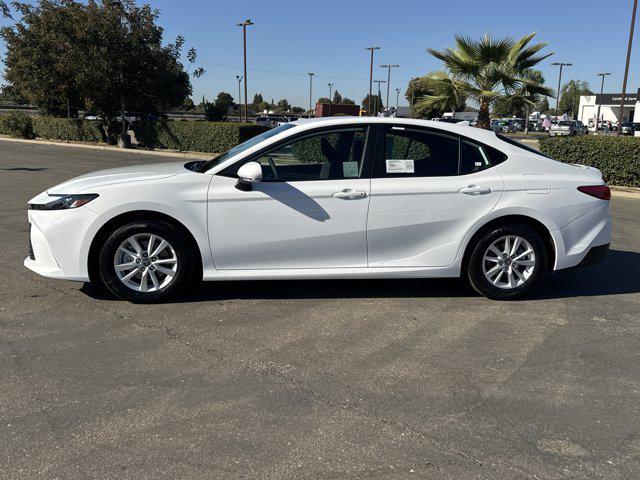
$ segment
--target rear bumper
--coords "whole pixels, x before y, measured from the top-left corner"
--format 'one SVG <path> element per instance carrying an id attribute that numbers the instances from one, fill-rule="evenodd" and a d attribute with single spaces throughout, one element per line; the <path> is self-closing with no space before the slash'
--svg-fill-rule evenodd
<path id="1" fill-rule="evenodd" d="M 587 254 L 582 260 L 576 267 L 577 268 L 592 266 L 601 263 L 605 258 L 609 252 L 610 244 L 609 243 L 593 247 L 589 250 Z"/>

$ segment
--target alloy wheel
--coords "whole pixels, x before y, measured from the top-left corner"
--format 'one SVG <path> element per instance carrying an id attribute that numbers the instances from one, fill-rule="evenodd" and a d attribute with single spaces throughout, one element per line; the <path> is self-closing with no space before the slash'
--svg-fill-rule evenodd
<path id="1" fill-rule="evenodd" d="M 536 257 L 535 252 L 531 244 L 523 237 L 516 235 L 509 235 L 498 238 L 485 251 L 482 261 L 482 266 L 485 277 L 491 284 L 499 288 L 507 290 L 516 288 L 525 284 L 532 275 L 536 267 Z"/>
<path id="2" fill-rule="evenodd" d="M 114 256 L 114 268 L 117 276 L 124 285 L 137 292 L 155 292 L 163 289 L 169 285 L 177 275 L 178 259 L 175 251 L 169 242 L 160 236 L 148 233 L 143 233 L 131 236 L 121 243 Z"/>

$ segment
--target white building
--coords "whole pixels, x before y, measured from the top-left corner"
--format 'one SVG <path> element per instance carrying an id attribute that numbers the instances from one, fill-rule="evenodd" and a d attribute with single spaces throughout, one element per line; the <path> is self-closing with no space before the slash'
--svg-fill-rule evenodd
<path id="1" fill-rule="evenodd" d="M 598 108 L 600 104 L 600 120 L 615 123 L 620 120 L 620 105 L 622 98 L 622 93 L 616 94 L 599 94 L 587 96 L 581 96 L 579 105 L 578 116 L 578 120 L 582 121 L 585 125 L 595 125 Z M 634 121 L 635 115 L 635 111 L 640 108 L 640 89 L 634 94 L 629 93 L 625 95 L 624 110 L 624 117 L 621 122 L 630 121 Z"/>

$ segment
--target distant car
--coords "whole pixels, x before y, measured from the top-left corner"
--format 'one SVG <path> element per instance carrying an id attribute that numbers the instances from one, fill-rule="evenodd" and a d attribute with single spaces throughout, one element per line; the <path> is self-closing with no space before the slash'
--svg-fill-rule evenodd
<path id="1" fill-rule="evenodd" d="M 530 292 L 546 272 L 596 263 L 606 256 L 611 238 L 610 191 L 598 169 L 555 161 L 513 139 L 481 129 L 422 120 L 369 117 L 345 117 L 294 122 L 265 131 L 211 160 L 132 166 L 87 174 L 48 189 L 29 201 L 29 253 L 24 265 L 45 277 L 97 283 L 121 298 L 146 303 L 166 300 L 188 286 L 194 278 L 209 281 L 307 279 L 424 278 L 465 277 L 479 293 L 495 299 L 514 299 Z M 352 283 L 341 285 L 347 291 Z"/>
<path id="2" fill-rule="evenodd" d="M 640 123 L 629 122 L 625 122 L 621 124 L 620 129 L 620 133 L 623 135 L 634 135 L 635 131 L 640 131 Z"/>
<path id="3" fill-rule="evenodd" d="M 511 120 L 499 120 L 496 122 L 490 124 L 490 128 L 497 133 L 512 133 L 517 131 L 516 128 L 515 122 Z"/>
<path id="4" fill-rule="evenodd" d="M 259 125 L 268 127 L 272 127 L 273 125 L 273 120 L 271 117 L 265 116 L 260 116 L 256 118 L 256 123 Z"/>
<path id="5" fill-rule="evenodd" d="M 588 129 L 587 125 L 583 124 L 583 122 L 581 121 L 577 121 L 578 126 L 580 135 L 581 134 L 588 134 Z"/>
<path id="6" fill-rule="evenodd" d="M 578 125 L 578 122 L 574 120 L 561 120 L 556 124 L 552 124 L 549 130 L 549 136 L 555 136 L 559 135 L 572 136 L 582 134 L 582 127 Z"/>

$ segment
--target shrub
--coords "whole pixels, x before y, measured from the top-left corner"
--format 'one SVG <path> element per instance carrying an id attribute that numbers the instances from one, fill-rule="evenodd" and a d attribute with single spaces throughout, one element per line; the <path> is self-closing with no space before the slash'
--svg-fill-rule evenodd
<path id="1" fill-rule="evenodd" d="M 154 148 L 195 151 L 211 153 L 221 153 L 254 136 L 267 130 L 267 128 L 258 125 L 245 123 L 196 121 L 184 122 L 174 122 L 163 121 L 159 122 L 134 122 L 133 127 L 137 141 L 140 145 L 147 148 Z"/>
<path id="2" fill-rule="evenodd" d="M 8 114 L 0 116 L 0 133 L 16 138 L 24 138 L 26 139 L 34 137 L 32 118 L 21 112 L 13 112 Z"/>
<path id="3" fill-rule="evenodd" d="M 541 152 L 565 163 L 576 163 L 591 166 L 600 169 L 607 183 L 614 185 L 632 187 L 640 187 L 640 138 L 612 136 L 591 136 L 563 137 L 550 137 L 542 138 L 539 143 Z"/>
<path id="4" fill-rule="evenodd" d="M 96 121 L 68 118 L 62 118 L 41 116 L 33 118 L 33 129 L 36 136 L 43 139 L 69 141 L 99 142 L 104 141 L 105 135 L 100 121 Z"/>

